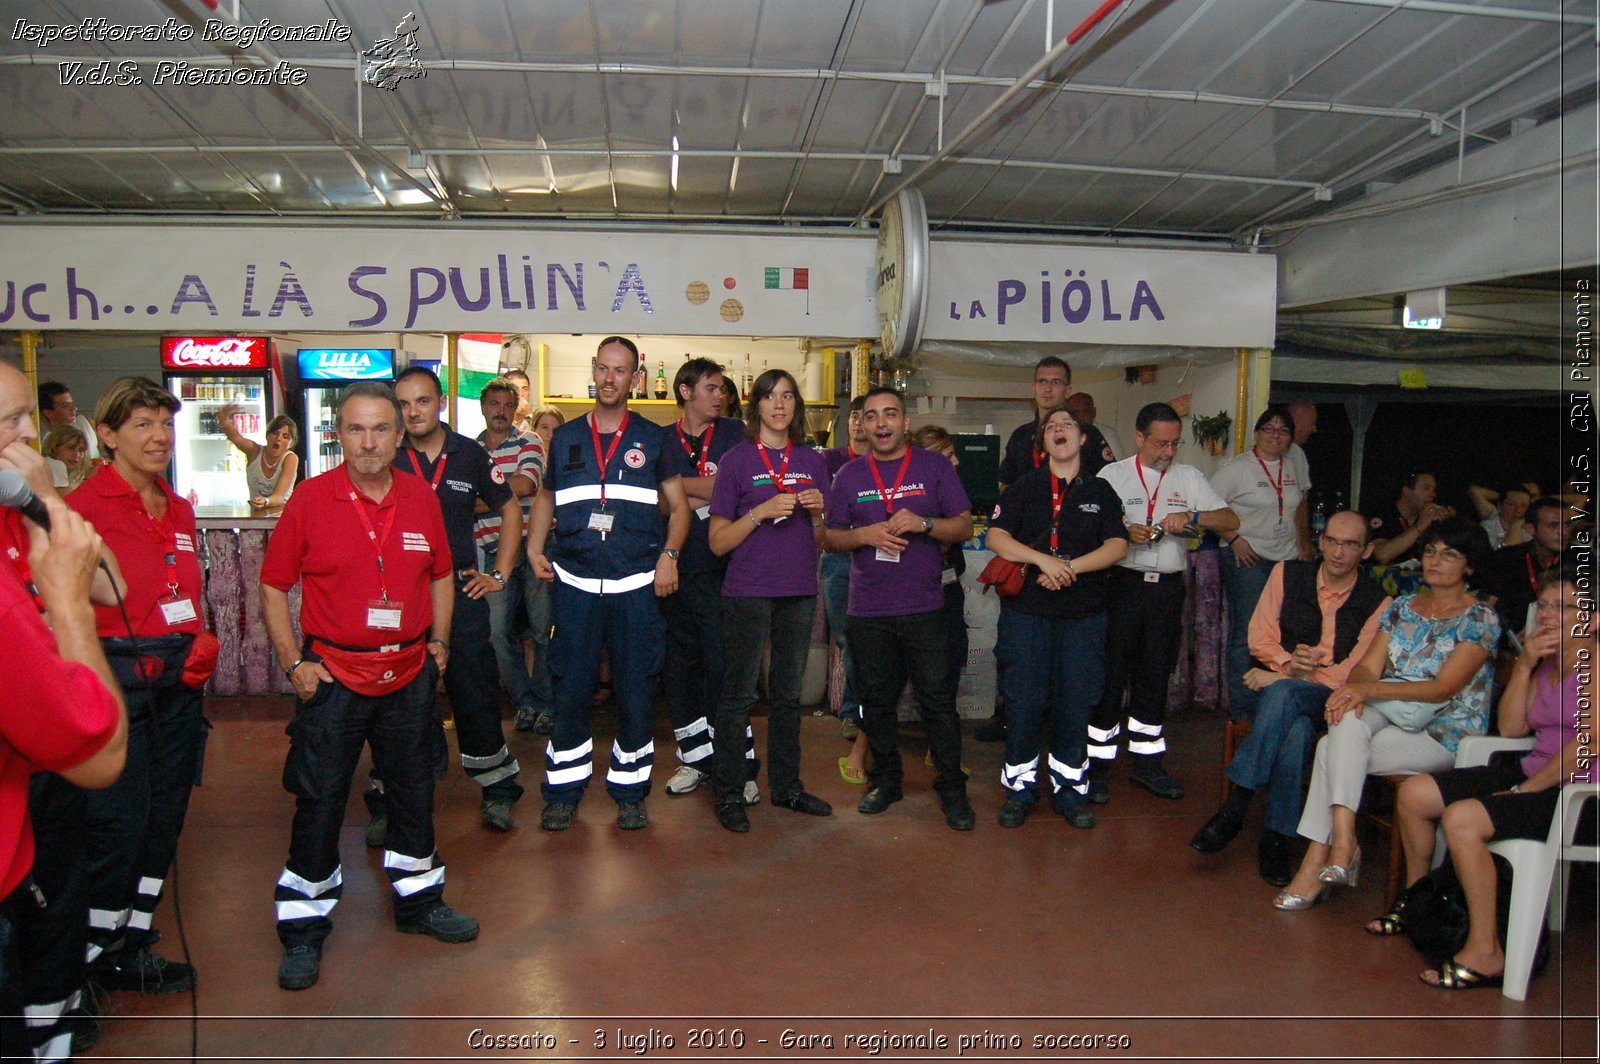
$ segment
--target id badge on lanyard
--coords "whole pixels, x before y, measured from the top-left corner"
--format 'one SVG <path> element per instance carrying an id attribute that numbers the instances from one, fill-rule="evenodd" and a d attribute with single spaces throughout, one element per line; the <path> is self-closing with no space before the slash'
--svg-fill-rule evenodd
<path id="1" fill-rule="evenodd" d="M 402 625 L 403 605 L 383 598 L 369 601 L 366 617 L 366 624 L 369 629 L 391 631 L 400 629 Z"/>
<path id="2" fill-rule="evenodd" d="M 193 600 L 180 594 L 177 570 L 177 537 L 174 533 L 171 545 L 165 555 L 169 597 L 158 604 L 165 622 L 170 627 L 175 627 L 196 620 L 198 615 Z"/>

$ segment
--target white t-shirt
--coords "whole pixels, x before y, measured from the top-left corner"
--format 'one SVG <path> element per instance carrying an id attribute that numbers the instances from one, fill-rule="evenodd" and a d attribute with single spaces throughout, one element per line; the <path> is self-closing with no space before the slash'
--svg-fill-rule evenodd
<path id="1" fill-rule="evenodd" d="M 1297 443 L 1291 442 L 1284 460 L 1295 470 L 1296 478 L 1303 496 L 1308 495 L 1313 486 L 1309 470 L 1309 460 L 1303 448 Z"/>
<path id="2" fill-rule="evenodd" d="M 57 488 L 66 488 L 70 483 L 69 472 L 64 462 L 47 456 L 43 458 L 51 474 L 53 486 Z"/>
<path id="3" fill-rule="evenodd" d="M 1303 499 L 1303 490 L 1296 467 L 1286 458 L 1275 461 L 1259 459 L 1253 449 L 1230 458 L 1211 478 L 1210 484 L 1240 519 L 1240 533 L 1261 557 L 1274 562 L 1296 557 L 1298 553 L 1295 514 Z M 1277 488 L 1281 476 L 1281 501 Z"/>
<path id="4" fill-rule="evenodd" d="M 1487 534 L 1493 549 L 1498 550 L 1505 545 L 1506 532 L 1501 522 L 1498 511 L 1483 519 L 1480 524 Z"/>
<path id="5" fill-rule="evenodd" d="M 1134 455 L 1103 467 L 1098 475 L 1112 486 L 1122 502 L 1125 520 L 1131 524 L 1159 524 L 1163 518 L 1174 513 L 1204 512 L 1227 508 L 1226 504 L 1196 468 L 1174 462 L 1164 473 L 1147 468 L 1137 469 L 1138 457 Z M 1183 571 L 1186 563 L 1186 548 L 1179 537 L 1168 535 L 1155 544 L 1129 545 L 1128 555 L 1118 564 L 1134 571 L 1172 573 Z M 1150 494 L 1156 495 L 1154 508 L 1150 506 Z"/>

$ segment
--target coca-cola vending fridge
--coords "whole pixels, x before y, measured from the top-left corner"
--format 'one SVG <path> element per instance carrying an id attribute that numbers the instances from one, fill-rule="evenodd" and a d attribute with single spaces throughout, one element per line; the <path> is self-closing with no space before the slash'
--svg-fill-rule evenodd
<path id="1" fill-rule="evenodd" d="M 232 405 L 235 426 L 244 437 L 264 443 L 266 426 L 274 414 L 270 370 L 270 344 L 266 337 L 165 337 L 160 345 L 166 387 L 183 402 L 176 417 L 172 480 L 174 490 L 198 507 L 247 506 L 249 495 L 245 477 L 246 457 L 228 441 L 222 426 L 223 410 Z"/>

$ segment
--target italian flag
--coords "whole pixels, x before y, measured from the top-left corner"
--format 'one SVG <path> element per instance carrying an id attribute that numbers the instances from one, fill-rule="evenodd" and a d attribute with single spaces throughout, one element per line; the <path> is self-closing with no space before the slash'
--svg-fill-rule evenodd
<path id="1" fill-rule="evenodd" d="M 765 276 L 764 289 L 788 289 L 809 290 L 809 268 L 774 267 L 766 267 L 764 271 Z"/>

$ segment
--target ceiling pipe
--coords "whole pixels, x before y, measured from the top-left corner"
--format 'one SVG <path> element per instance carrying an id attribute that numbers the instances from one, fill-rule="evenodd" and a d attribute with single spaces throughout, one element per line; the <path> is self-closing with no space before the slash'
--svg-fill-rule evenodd
<path id="1" fill-rule="evenodd" d="M 875 213 L 902 190 L 915 184 L 941 162 L 959 150 L 1019 97 L 1030 90 L 1033 80 L 1047 72 L 1062 56 L 1123 0 L 1105 0 L 1096 10 L 1057 45 L 1044 54 L 1007 89 L 942 148 L 895 184 L 872 200 L 857 216 L 858 224 Z"/>
<path id="2" fill-rule="evenodd" d="M 454 72 L 525 74 L 530 73 L 645 76 L 851 81 L 922 86 L 942 78 L 947 87 L 1006 88 L 1015 85 L 1015 79 L 996 76 L 944 72 L 845 71 L 811 68 L 674 67 L 619 63 L 591 64 L 430 59 L 427 69 Z M 1193 90 L 1144 88 L 1079 83 L 1055 84 L 1037 78 L 1026 87 L 1066 93 L 1235 107 L 1275 109 L 1403 120 L 1442 120 L 1443 114 L 1418 108 L 1402 108 L 1306 100 L 1281 100 Z M 182 61 L 197 67 L 234 65 L 229 56 L 140 56 L 142 62 Z M 67 56 L 31 54 L 0 56 L 0 66 L 53 66 Z M 346 60 L 293 58 L 285 61 L 308 68 L 347 70 L 351 64 Z"/>

